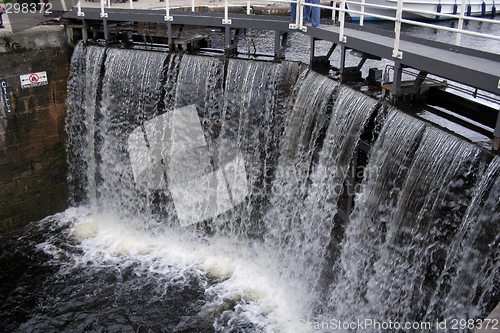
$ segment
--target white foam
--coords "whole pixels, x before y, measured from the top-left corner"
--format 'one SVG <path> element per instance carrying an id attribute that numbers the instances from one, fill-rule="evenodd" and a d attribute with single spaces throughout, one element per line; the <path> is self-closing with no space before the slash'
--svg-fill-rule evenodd
<path id="1" fill-rule="evenodd" d="M 239 321 L 250 322 L 266 332 L 304 332 L 307 328 L 301 323 L 308 301 L 300 281 L 288 281 L 280 277 L 275 270 L 276 266 L 270 253 L 264 250 L 261 244 L 249 241 L 244 244 L 219 236 L 208 238 L 198 236 L 191 231 L 166 227 L 158 224 L 148 230 L 138 230 L 133 223 L 125 223 L 114 216 L 104 215 L 90 216 L 87 209 L 81 208 L 70 230 L 71 235 L 77 240 L 79 246 L 83 251 L 83 255 L 74 258 L 74 264 L 78 266 L 93 265 L 115 265 L 119 267 L 137 266 L 134 270 L 137 275 L 151 273 L 169 275 L 166 280 L 175 281 L 171 274 L 194 274 L 201 276 L 208 274 L 216 281 L 207 286 L 206 293 L 210 300 L 199 315 L 214 318 L 216 327 L 229 322 L 234 324 Z M 237 304 L 228 309 L 224 308 L 225 304 Z M 74 218 L 75 210 L 66 212 Z M 53 249 L 47 246 L 47 251 L 54 253 Z"/>

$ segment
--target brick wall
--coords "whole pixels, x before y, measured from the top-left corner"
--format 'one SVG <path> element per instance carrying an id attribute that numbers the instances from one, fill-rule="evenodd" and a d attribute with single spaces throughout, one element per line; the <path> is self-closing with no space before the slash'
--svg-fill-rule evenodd
<path id="1" fill-rule="evenodd" d="M 7 95 L 13 111 L 8 113 L 3 99 L 0 99 L 0 232 L 8 231 L 65 209 L 67 205 L 66 170 L 66 162 L 64 146 L 64 126 L 66 110 L 66 83 L 69 71 L 69 52 L 64 35 L 64 28 L 60 26 L 49 26 L 30 29 L 14 35 L 4 34 L 0 36 L 0 80 L 5 80 L 7 84 Z M 47 73 L 48 85 L 29 88 L 21 88 L 20 75 L 44 71 Z"/>

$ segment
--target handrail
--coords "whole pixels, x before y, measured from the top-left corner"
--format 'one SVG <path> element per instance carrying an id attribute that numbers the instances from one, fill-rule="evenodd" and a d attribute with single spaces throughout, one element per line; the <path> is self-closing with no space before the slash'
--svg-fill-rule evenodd
<path id="1" fill-rule="evenodd" d="M 351 15 L 355 14 L 360 16 L 360 25 L 364 25 L 364 20 L 366 16 L 394 22 L 394 30 L 395 34 L 394 41 L 393 57 L 398 58 L 402 58 L 402 53 L 399 49 L 399 45 L 401 37 L 401 25 L 402 23 L 456 33 L 455 45 L 459 46 L 461 42 L 461 35 L 463 34 L 496 40 L 500 40 L 500 36 L 490 34 L 464 30 L 464 20 L 491 23 L 496 24 L 500 24 L 499 20 L 490 19 L 468 16 L 465 15 L 466 0 L 461 0 L 461 8 L 459 14 L 451 14 L 415 9 L 404 8 L 404 0 L 397 0 L 397 7 L 367 3 L 366 0 L 337 0 L 338 6 L 327 6 L 319 4 L 306 3 L 305 0 L 246 0 L 246 11 L 249 16 L 251 13 L 252 3 L 293 3 L 297 5 L 296 19 L 295 23 L 290 23 L 290 29 L 295 29 L 303 31 L 307 31 L 307 27 L 303 25 L 303 13 L 306 6 L 330 10 L 332 11 L 332 21 L 339 26 L 339 42 L 344 43 L 347 41 L 345 34 L 346 13 Z M 458 28 L 452 28 L 426 22 L 404 18 L 404 13 L 410 13 L 431 16 L 440 16 L 448 18 L 458 19 Z M 227 25 L 231 25 L 229 9 L 229 0 L 224 0 L 224 17 L 222 24 Z M 394 11 L 395 15 L 391 16 L 372 13 L 365 10 L 370 8 L 381 9 L 386 9 Z M 173 21 L 170 11 L 170 0 L 165 0 L 165 21 Z M 101 11 L 100 15 L 104 20 L 108 17 L 104 7 L 104 0 L 101 0 Z M 77 5 L 77 16 L 84 17 L 80 0 Z M 349 5 L 358 5 L 361 9 L 360 11 L 348 9 Z M 195 11 L 196 0 L 191 0 L 191 10 Z M 129 0 L 131 10 L 133 7 L 132 0 Z M 338 12 L 338 21 L 334 20 Z"/>

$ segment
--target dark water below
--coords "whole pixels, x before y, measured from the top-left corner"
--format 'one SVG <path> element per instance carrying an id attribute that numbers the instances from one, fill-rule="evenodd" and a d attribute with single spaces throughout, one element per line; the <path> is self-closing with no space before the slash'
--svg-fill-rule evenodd
<path id="1" fill-rule="evenodd" d="M 1 295 L 1 332 L 214 332 L 213 324 L 205 318 L 197 317 L 202 305 L 208 301 L 205 290 L 212 280 L 204 274 L 184 268 L 181 269 L 172 264 L 155 273 L 141 266 L 141 262 L 111 262 L 99 257 L 85 259 L 84 248 L 68 235 L 71 231 L 71 211 L 30 225 L 27 229 L 2 237 L 0 252 L 2 290 Z M 168 275 L 170 280 L 166 282 L 164 275 Z"/>

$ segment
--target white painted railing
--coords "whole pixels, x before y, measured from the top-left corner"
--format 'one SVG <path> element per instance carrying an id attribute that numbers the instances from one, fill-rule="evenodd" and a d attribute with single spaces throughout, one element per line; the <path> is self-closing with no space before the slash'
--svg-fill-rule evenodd
<path id="1" fill-rule="evenodd" d="M 290 29 L 297 29 L 303 31 L 307 31 L 307 27 L 303 25 L 303 13 L 306 6 L 330 10 L 332 11 L 332 21 L 339 26 L 339 42 L 346 42 L 345 30 L 346 14 L 358 16 L 360 17 L 359 25 L 363 25 L 366 16 L 394 22 L 394 29 L 395 35 L 394 42 L 393 57 L 398 58 L 402 58 L 402 53 L 399 49 L 399 45 L 401 36 L 401 23 L 456 33 L 455 45 L 460 45 L 462 33 L 463 34 L 496 40 L 500 40 L 500 36 L 472 31 L 464 30 L 464 22 L 465 20 L 496 24 L 500 24 L 500 21 L 492 19 L 469 16 L 465 16 L 466 0 L 462 0 L 460 13 L 455 15 L 446 13 L 405 8 L 404 5 L 404 0 L 397 0 L 397 7 L 373 4 L 362 0 L 336 0 L 337 4 L 333 6 L 329 6 L 306 3 L 306 0 L 246 0 L 246 6 L 247 15 L 251 14 L 252 4 L 273 3 L 281 3 L 296 4 L 296 21 L 290 24 Z M 458 20 L 458 28 L 453 28 L 422 21 L 405 19 L 403 13 L 409 13 L 423 15 L 430 17 L 439 16 Z M 224 0 L 224 17 L 222 24 L 227 25 L 231 25 L 230 12 L 229 8 L 237 2 L 240 7 L 245 1 L 234 1 Z M 165 21 L 172 21 L 170 1 L 165 0 Z M 393 16 L 370 13 L 369 8 L 388 10 L 394 12 Z M 100 0 L 101 4 L 101 17 L 106 18 L 107 14 L 104 7 L 104 2 L 107 1 L 108 7 L 111 5 L 109 0 Z M 191 10 L 194 11 L 197 5 L 207 4 L 207 1 L 191 0 Z M 351 5 L 356 5 L 361 7 L 360 11 L 345 9 Z M 77 7 L 78 16 L 84 16 L 79 0 Z M 130 8 L 133 8 L 132 0 L 130 0 Z M 338 20 L 334 20 L 337 16 L 338 12 Z"/>

